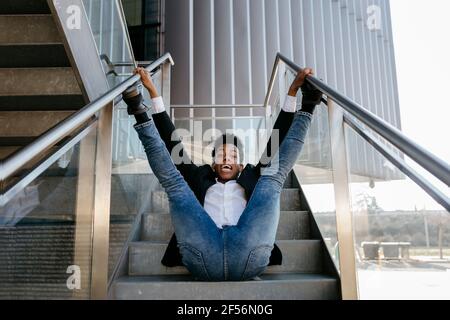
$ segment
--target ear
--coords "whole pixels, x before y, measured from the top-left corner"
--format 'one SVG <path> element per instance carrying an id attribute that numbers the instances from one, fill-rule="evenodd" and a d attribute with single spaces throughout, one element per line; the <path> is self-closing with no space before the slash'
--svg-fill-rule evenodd
<path id="1" fill-rule="evenodd" d="M 244 166 L 245 165 L 241 164 L 239 166 L 239 172 L 242 172 L 244 168 Z"/>
<path id="2" fill-rule="evenodd" d="M 212 171 L 215 172 L 214 166 L 215 168 L 215 163 L 213 160 L 213 163 L 211 165 Z"/>

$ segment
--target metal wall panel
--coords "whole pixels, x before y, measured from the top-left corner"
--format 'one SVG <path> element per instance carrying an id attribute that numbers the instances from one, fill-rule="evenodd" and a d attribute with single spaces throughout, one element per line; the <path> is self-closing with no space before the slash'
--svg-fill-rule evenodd
<path id="1" fill-rule="evenodd" d="M 281 52 L 303 66 L 313 67 L 318 77 L 394 125 L 401 127 L 389 0 L 190 0 L 184 1 L 166 0 L 166 50 L 172 53 L 176 62 L 173 77 L 172 103 L 177 104 L 259 104 L 263 102 L 276 53 Z M 325 145 L 328 133 L 326 109 L 319 107 L 311 128 L 309 141 L 300 160 L 319 167 L 329 167 L 329 159 Z M 352 164 L 352 172 L 377 178 L 389 178 L 382 159 L 374 154 L 365 142 L 351 136 L 348 143 L 350 151 L 349 159 Z M 238 111 L 234 108 L 190 112 L 191 116 L 230 116 L 253 115 L 249 110 Z M 380 29 L 370 31 L 367 24 L 369 16 L 367 9 L 372 5 L 379 6 L 381 14 Z M 236 125 L 236 121 L 222 120 L 216 126 L 220 128 Z M 286 91 L 287 87 L 283 85 L 274 89 Z M 280 98 L 282 104 L 284 91 Z"/>
<path id="2" fill-rule="evenodd" d="M 251 43 L 250 47 L 251 51 L 251 68 L 252 72 L 251 76 L 252 92 L 253 94 L 251 103 L 262 104 L 268 87 L 268 74 L 270 71 L 267 67 L 268 63 L 271 59 L 267 59 L 266 44 L 266 34 L 265 11 L 264 0 L 248 0 L 250 5 L 249 11 L 250 19 L 250 27 L 251 31 L 250 38 Z"/>

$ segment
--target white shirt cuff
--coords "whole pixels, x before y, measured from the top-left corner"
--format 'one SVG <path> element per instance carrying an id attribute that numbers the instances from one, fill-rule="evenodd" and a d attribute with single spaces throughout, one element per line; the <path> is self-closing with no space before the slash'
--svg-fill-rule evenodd
<path id="1" fill-rule="evenodd" d="M 164 104 L 164 102 L 161 96 L 157 97 L 152 99 L 152 105 L 153 113 L 160 113 L 165 111 L 166 110 Z"/>
<path id="2" fill-rule="evenodd" d="M 284 105 L 282 108 L 282 110 L 286 112 L 295 113 L 297 108 L 297 97 L 292 97 L 294 96 L 287 95 L 285 101 Z"/>

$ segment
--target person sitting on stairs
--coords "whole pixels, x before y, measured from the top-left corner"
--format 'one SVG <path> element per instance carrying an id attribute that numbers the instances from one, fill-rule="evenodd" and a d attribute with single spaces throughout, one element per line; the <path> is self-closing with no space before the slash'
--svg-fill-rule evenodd
<path id="1" fill-rule="evenodd" d="M 264 152 L 270 158 L 264 165 L 261 161 L 255 166 L 251 165 L 243 166 L 243 145 L 236 136 L 228 134 L 221 136 L 214 144 L 212 165 L 196 166 L 183 150 L 181 139 L 174 134 L 175 128 L 165 109 L 163 101 L 151 79 L 150 75 L 144 68 L 136 68 L 135 73 L 140 75 L 142 84 L 149 91 L 153 104 L 153 113 L 151 118 L 147 115 L 148 108 L 143 103 L 143 98 L 136 84 L 123 93 L 123 98 L 128 107 L 128 114 L 135 116 L 137 122 L 134 126 L 146 152 L 151 169 L 168 195 L 169 207 L 175 233 L 172 237 L 162 260 L 163 265 L 171 267 L 183 264 L 197 280 L 208 281 L 243 281 L 257 278 L 270 265 L 280 265 L 282 261 L 282 253 L 275 243 L 280 213 L 280 195 L 285 181 L 299 156 L 312 119 L 315 107 L 321 103 L 322 93 L 304 81 L 309 75 L 313 75 L 313 70 L 307 67 L 299 72 L 291 85 L 284 105 L 275 123 L 273 132 L 278 132 L 279 144 L 271 151 L 273 133 Z M 297 111 L 297 92 L 301 89 L 303 96 L 301 109 Z M 171 154 L 183 160 L 175 165 Z"/>

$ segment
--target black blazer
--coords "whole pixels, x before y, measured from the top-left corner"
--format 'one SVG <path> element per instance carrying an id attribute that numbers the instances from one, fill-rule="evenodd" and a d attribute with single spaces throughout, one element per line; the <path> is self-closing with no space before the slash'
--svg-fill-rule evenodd
<path id="1" fill-rule="evenodd" d="M 209 165 L 197 166 L 192 162 L 182 148 L 180 148 L 179 156 L 183 158 L 183 163 L 176 166 L 194 193 L 200 203 L 203 207 L 207 190 L 216 183 L 216 174 Z M 177 136 L 172 142 L 172 135 L 175 131 L 175 127 L 166 111 L 152 115 L 156 127 L 170 154 L 175 147 L 182 142 Z M 244 188 L 247 199 L 249 199 L 260 176 L 261 163 L 259 162 L 256 166 L 249 164 L 244 168 L 236 182 Z M 173 235 L 162 259 L 161 263 L 168 267 L 183 266 L 175 234 Z M 279 136 L 280 146 L 292 123 L 295 114 L 281 111 L 273 128 L 279 130 Z M 278 246 L 275 244 L 271 254 L 269 265 L 281 265 L 282 261 L 282 254 Z M 264 153 L 269 157 L 278 150 L 271 150 L 271 137 Z"/>

